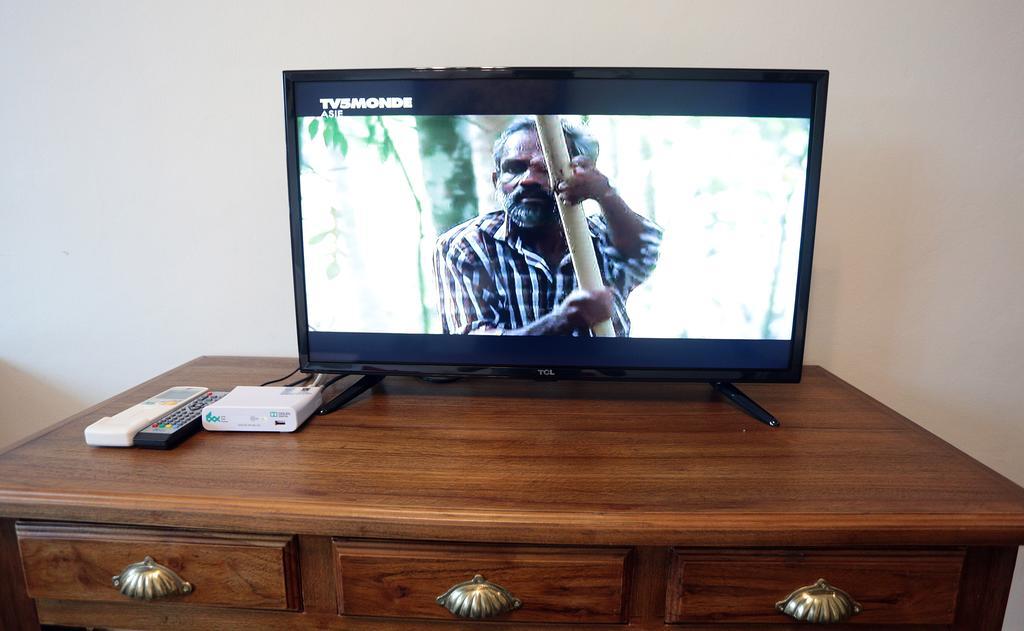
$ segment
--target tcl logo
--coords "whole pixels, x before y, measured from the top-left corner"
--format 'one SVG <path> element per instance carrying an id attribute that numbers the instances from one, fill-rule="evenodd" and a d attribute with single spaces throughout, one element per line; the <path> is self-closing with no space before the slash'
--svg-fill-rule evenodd
<path id="1" fill-rule="evenodd" d="M 542 376 L 555 376 L 555 371 L 552 369 L 537 369 L 538 374 Z"/>

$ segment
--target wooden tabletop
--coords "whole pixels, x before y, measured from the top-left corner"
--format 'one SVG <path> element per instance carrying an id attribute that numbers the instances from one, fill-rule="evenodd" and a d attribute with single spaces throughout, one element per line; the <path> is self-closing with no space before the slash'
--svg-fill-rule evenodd
<path id="1" fill-rule="evenodd" d="M 201 357 L 100 404 L 0 456 L 0 516 L 272 532 L 470 541 L 628 545 L 1015 545 L 1024 543 L 1024 490 L 819 367 L 807 367 L 801 384 L 746 385 L 742 388 L 783 422 L 777 430 L 756 422 L 700 384 L 557 382 L 473 379 L 442 385 L 393 376 L 333 415 L 314 418 L 294 434 L 201 432 L 172 451 L 88 447 L 83 440 L 83 427 L 174 385 L 202 385 L 220 391 L 281 376 L 297 365 L 292 358 Z"/>

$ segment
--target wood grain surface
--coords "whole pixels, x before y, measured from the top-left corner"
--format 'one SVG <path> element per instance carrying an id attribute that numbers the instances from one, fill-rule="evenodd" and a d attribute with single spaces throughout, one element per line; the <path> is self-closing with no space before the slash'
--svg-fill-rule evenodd
<path id="1" fill-rule="evenodd" d="M 112 585 L 112 577 L 120 574 L 124 568 L 149 556 L 192 585 L 193 589 L 189 594 L 171 596 L 165 600 L 193 604 L 269 609 L 298 609 L 300 604 L 294 541 L 289 537 L 252 537 L 240 535 L 184 532 L 152 529 L 89 526 L 54 523 L 18 523 L 17 533 L 29 596 L 36 598 L 133 602 Z"/>
<path id="2" fill-rule="evenodd" d="M 17 631 L 21 629 L 38 629 L 38 620 L 34 601 L 27 594 L 20 558 L 14 521 L 0 519 L 0 630 L 9 631 Z"/>
<path id="3" fill-rule="evenodd" d="M 717 551 L 713 554 L 699 550 L 674 550 L 668 585 L 666 621 L 670 622 L 777 623 L 790 621 L 786 615 L 776 610 L 775 605 L 796 589 L 811 585 L 820 578 L 850 594 L 864 609 L 851 618 L 851 623 L 873 625 L 890 623 L 947 625 L 953 623 L 964 551 L 885 551 L 873 550 L 841 551 Z"/>
<path id="4" fill-rule="evenodd" d="M 300 567 L 303 611 L 336 614 L 338 610 L 332 542 L 331 537 L 299 536 Z"/>
<path id="5" fill-rule="evenodd" d="M 783 421 L 780 429 L 765 428 L 699 384 L 541 382 L 483 379 L 436 385 L 409 378 L 390 378 L 337 413 L 313 419 L 295 434 L 202 432 L 172 451 L 88 447 L 81 436 L 85 426 L 175 384 L 193 383 L 223 390 L 284 375 L 296 365 L 290 359 L 203 357 L 149 381 L 72 418 L 51 431 L 0 456 L 0 516 L 318 535 L 494 542 L 659 546 L 718 545 L 802 546 L 835 545 L 1016 545 L 1024 541 L 1024 490 L 818 367 L 806 367 L 802 384 L 748 384 L 744 390 Z M 138 474 L 144 471 L 159 484 L 145 483 Z"/>
<path id="6" fill-rule="evenodd" d="M 1018 550 L 1017 546 L 998 548 L 968 548 L 964 566 L 954 629 L 958 631 L 1000 631 L 1003 627 L 1003 618 L 1009 595 Z"/>
<path id="7" fill-rule="evenodd" d="M 536 548 L 517 546 L 424 545 L 395 542 L 365 542 L 337 541 L 335 547 L 340 612 L 347 615 L 404 618 L 423 618 L 456 621 L 455 617 L 434 600 L 453 586 L 468 581 L 476 575 L 507 590 L 522 602 L 522 607 L 496 618 L 501 621 L 522 622 L 620 623 L 626 621 L 626 561 L 629 550 L 618 548 Z"/>
<path id="8" fill-rule="evenodd" d="M 288 631 L 304 631 L 309 629 L 343 631 L 521 631 L 528 629 L 542 631 L 569 631 L 622 629 L 652 631 L 805 631 L 815 628 L 806 623 L 758 624 L 701 623 L 682 625 L 666 625 L 662 623 L 639 623 L 627 625 L 592 625 L 584 624 L 489 622 L 480 623 L 417 619 L 362 618 L 313 613 L 266 612 L 205 607 L 186 607 L 155 603 L 146 607 L 130 607 L 113 603 L 82 603 L 43 600 L 39 604 L 40 616 L 49 623 L 76 626 L 157 631 L 224 631 L 230 629 Z M 842 624 L 823 627 L 834 631 L 1000 631 L 1000 626 L 898 625 L 875 625 Z"/>

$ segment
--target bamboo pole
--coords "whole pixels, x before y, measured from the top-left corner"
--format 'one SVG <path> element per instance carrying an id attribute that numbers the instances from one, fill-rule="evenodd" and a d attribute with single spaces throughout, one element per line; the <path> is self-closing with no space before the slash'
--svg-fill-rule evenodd
<path id="1" fill-rule="evenodd" d="M 582 204 L 565 204 L 557 194 L 557 183 L 565 180 L 571 175 L 572 169 L 560 117 L 556 115 L 535 115 L 536 125 L 547 165 L 551 187 L 556 199 L 571 258 L 579 286 L 588 291 L 601 290 L 604 286 Z M 610 319 L 595 324 L 592 330 L 596 337 L 615 337 L 614 329 Z"/>

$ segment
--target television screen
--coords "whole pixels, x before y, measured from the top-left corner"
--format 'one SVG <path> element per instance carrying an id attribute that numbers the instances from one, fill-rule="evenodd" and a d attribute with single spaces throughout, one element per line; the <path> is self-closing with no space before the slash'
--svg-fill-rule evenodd
<path id="1" fill-rule="evenodd" d="M 798 380 L 807 307 L 827 73 L 820 71 L 613 69 L 492 69 L 286 71 L 285 100 L 294 270 L 300 356 L 304 368 L 324 372 L 534 375 L 671 379 Z M 538 114 L 560 127 L 570 163 L 562 177 L 552 177 L 538 130 Z M 580 257 L 588 257 L 597 279 L 588 285 Z M 562 217 L 578 212 L 578 224 Z"/>

